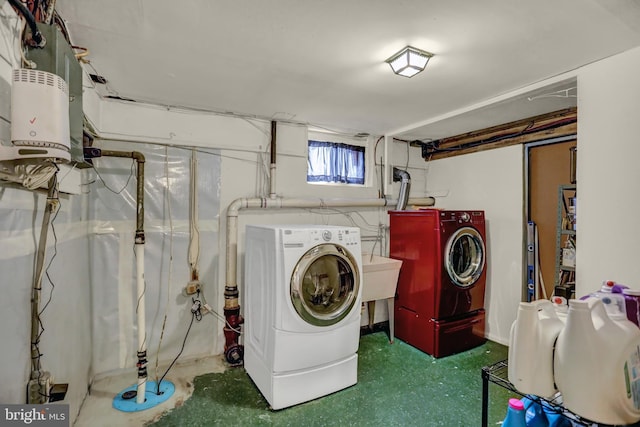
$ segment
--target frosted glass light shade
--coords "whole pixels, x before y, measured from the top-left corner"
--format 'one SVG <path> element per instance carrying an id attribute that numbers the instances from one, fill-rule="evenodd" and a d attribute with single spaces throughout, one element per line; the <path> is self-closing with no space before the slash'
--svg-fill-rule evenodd
<path id="1" fill-rule="evenodd" d="M 434 54 L 409 46 L 407 46 L 397 53 L 385 61 L 390 65 L 394 73 L 406 77 L 411 77 L 424 70 L 429 60 Z"/>

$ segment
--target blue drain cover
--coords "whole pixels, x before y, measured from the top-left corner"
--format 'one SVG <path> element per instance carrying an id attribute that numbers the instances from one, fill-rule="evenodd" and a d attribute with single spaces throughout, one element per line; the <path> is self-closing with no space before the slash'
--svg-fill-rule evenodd
<path id="1" fill-rule="evenodd" d="M 113 400 L 113 407 L 118 410 L 125 412 L 135 412 L 145 410 L 156 406 L 168 400 L 175 393 L 175 387 L 173 383 L 164 379 L 160 384 L 160 394 L 157 394 L 157 386 L 155 381 L 147 381 L 146 385 L 145 400 L 142 404 L 137 403 L 136 398 L 137 384 L 130 387 L 117 394 Z"/>

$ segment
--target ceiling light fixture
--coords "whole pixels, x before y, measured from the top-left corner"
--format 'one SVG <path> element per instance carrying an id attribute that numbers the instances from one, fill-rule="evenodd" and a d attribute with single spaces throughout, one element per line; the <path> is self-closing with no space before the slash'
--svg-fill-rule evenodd
<path id="1" fill-rule="evenodd" d="M 434 54 L 416 48 L 411 46 L 407 46 L 395 54 L 385 61 L 390 65 L 394 73 L 409 78 L 424 70 L 429 60 Z"/>

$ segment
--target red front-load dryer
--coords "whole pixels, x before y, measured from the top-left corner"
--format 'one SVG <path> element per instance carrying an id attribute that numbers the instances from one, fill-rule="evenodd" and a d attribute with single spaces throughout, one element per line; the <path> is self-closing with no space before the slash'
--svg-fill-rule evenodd
<path id="1" fill-rule="evenodd" d="M 440 357 L 469 349 L 485 342 L 484 327 L 485 323 L 484 298 L 486 279 L 486 243 L 484 211 L 424 209 L 412 211 L 390 211 L 390 257 L 403 261 L 398 282 L 395 304 L 395 329 L 397 337 L 429 354 Z"/>

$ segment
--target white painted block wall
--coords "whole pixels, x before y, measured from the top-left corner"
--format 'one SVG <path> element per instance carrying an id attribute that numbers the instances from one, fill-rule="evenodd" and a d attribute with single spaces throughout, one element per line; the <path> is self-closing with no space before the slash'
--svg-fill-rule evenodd
<path id="1" fill-rule="evenodd" d="M 576 289 L 578 294 L 584 295 L 598 288 L 603 280 L 614 280 L 640 290 L 640 264 L 638 260 L 640 252 L 640 232 L 636 223 L 636 218 L 640 209 L 640 168 L 638 164 L 640 157 L 640 79 L 637 74 L 640 67 L 640 47 L 581 68 L 578 72 L 579 97 L 578 102 L 577 211 Z"/>
<path id="2" fill-rule="evenodd" d="M 485 211 L 487 242 L 487 286 L 485 294 L 486 324 L 487 338 L 507 345 L 510 327 L 515 318 L 522 291 L 523 269 L 523 147 L 518 145 L 509 147 L 439 160 L 432 161 L 427 177 L 427 185 L 431 194 L 440 195 L 436 200 L 436 206 L 448 209 L 472 209 Z"/>

